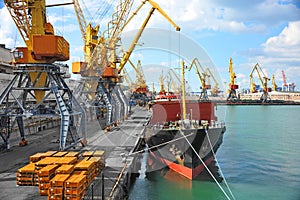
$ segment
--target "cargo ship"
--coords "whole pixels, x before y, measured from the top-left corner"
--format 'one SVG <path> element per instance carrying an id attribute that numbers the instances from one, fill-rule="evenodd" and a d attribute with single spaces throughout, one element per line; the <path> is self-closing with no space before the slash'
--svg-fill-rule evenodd
<path id="1" fill-rule="evenodd" d="M 148 170 L 154 170 L 158 169 L 154 166 L 158 163 L 169 168 L 191 180 L 196 179 L 203 170 L 214 160 L 215 154 L 222 143 L 224 134 L 226 130 L 225 123 L 223 122 L 218 122 L 217 116 L 215 114 L 215 104 L 209 101 L 193 100 L 186 100 L 185 93 L 184 66 L 182 69 L 182 93 L 181 98 L 177 99 L 155 100 L 150 103 L 149 108 L 152 112 L 152 117 L 146 127 L 146 144 L 148 148 L 149 155 L 148 160 Z"/>

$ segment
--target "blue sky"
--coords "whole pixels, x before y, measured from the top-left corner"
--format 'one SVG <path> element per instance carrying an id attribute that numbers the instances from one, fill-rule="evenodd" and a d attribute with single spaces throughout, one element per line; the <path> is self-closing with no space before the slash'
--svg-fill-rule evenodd
<path id="1" fill-rule="evenodd" d="M 219 82 L 224 83 L 229 81 L 228 69 L 229 57 L 233 57 L 234 69 L 237 75 L 237 83 L 243 88 L 249 88 L 249 77 L 252 67 L 258 62 L 269 78 L 274 74 L 278 86 L 282 85 L 282 79 L 281 70 L 285 70 L 286 77 L 288 82 L 294 82 L 299 90 L 300 84 L 300 0 L 251 0 L 247 1 L 231 0 L 213 0 L 209 1 L 191 0 L 188 4 L 183 1 L 175 0 L 158 0 L 156 1 L 181 28 L 181 36 L 177 37 L 174 29 L 161 15 L 155 12 L 146 28 L 156 28 L 165 30 L 176 36 L 174 40 L 169 39 L 169 45 L 164 47 L 164 52 L 145 48 L 149 45 L 149 38 L 141 38 L 139 42 L 145 46 L 138 46 L 132 56 L 132 60 L 135 64 L 140 58 L 147 79 L 154 82 L 152 75 L 161 73 L 163 67 L 178 67 L 180 58 L 199 53 L 199 58 L 203 53 L 200 49 L 204 50 L 215 65 L 210 67 L 219 72 Z M 57 7 L 47 9 L 48 20 L 53 24 L 56 32 L 62 35 L 69 41 L 71 48 L 71 58 L 69 63 L 83 58 L 81 37 L 73 6 Z M 15 46 L 24 46 L 23 42 L 2 1 L 0 1 L 0 42 L 11 48 Z M 96 1 L 86 0 L 82 5 L 86 18 L 94 23 L 99 23 L 102 30 L 106 29 L 111 10 L 103 18 L 93 21 L 98 16 L 92 15 L 106 2 L 113 2 L 109 0 L 103 1 Z M 145 18 L 150 7 L 145 6 L 128 26 L 122 36 L 126 44 L 126 33 L 133 33 Z M 171 52 L 190 43 L 198 44 L 188 50 L 176 52 L 170 55 L 167 49 Z M 191 74 L 187 77 L 193 88 L 197 91 L 197 78 L 195 74 Z M 70 1 L 47 0 L 47 4 Z M 153 37 L 152 42 L 162 42 L 160 37 Z M 141 1 L 135 1 L 135 8 Z M 188 57 L 187 64 L 192 60 Z M 185 38 L 189 41 L 179 41 Z"/>

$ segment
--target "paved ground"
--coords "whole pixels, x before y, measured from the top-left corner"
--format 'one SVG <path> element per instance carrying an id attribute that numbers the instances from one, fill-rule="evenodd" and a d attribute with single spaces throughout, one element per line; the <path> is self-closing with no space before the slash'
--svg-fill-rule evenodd
<path id="1" fill-rule="evenodd" d="M 119 128 L 112 129 L 113 131 L 106 133 L 100 129 L 99 124 L 95 121 L 88 124 L 88 134 L 87 138 L 88 142 L 88 146 L 83 149 L 78 147 L 74 150 L 105 150 L 106 164 L 106 178 L 112 180 L 112 183 L 116 180 L 120 172 L 124 166 L 125 157 L 135 146 L 144 129 L 143 124 L 147 123 L 147 119 L 150 115 L 145 109 L 137 107 L 138 108 L 133 109 L 134 112 L 131 118 L 122 123 Z M 0 186 L 1 190 L 0 195 L 0 200 L 22 200 L 39 199 L 44 200 L 48 198 L 45 196 L 39 196 L 38 187 L 32 186 L 16 186 L 16 170 L 29 162 L 29 156 L 39 152 L 44 152 L 50 150 L 58 150 L 58 143 L 53 143 L 58 136 L 59 129 L 57 128 L 43 131 L 28 137 L 29 145 L 24 147 L 12 146 L 10 150 L 0 152 Z M 109 191 L 114 184 L 107 184 L 105 190 Z M 127 158 L 128 164 L 132 158 Z"/>

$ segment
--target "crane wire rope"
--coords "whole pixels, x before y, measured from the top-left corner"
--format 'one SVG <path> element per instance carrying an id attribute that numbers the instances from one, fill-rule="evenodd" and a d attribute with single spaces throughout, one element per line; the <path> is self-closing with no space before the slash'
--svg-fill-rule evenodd
<path id="1" fill-rule="evenodd" d="M 99 7 L 95 13 L 93 17 L 92 15 L 91 22 L 93 22 L 99 24 L 101 23 L 104 18 L 104 17 L 112 7 L 113 5 L 113 1 L 115 0 L 108 0 L 110 1 L 106 1 L 104 5 L 103 3 L 103 6 Z"/>
<path id="2" fill-rule="evenodd" d="M 234 200 L 236 199 L 232 192 L 232 190 L 231 190 L 225 177 L 222 170 L 216 157 L 216 155 L 213 149 L 213 147 L 211 143 L 211 141 L 209 137 L 208 131 L 209 130 L 205 129 L 205 132 L 207 136 L 208 141 L 210 145 L 210 147 L 211 149 L 216 162 L 219 167 L 219 172 L 220 170 L 221 175 L 224 179 L 224 182 L 229 191 L 230 194 Z"/>
<path id="3" fill-rule="evenodd" d="M 227 194 L 220 184 L 216 179 L 215 177 L 209 169 L 205 163 L 201 158 L 200 156 L 189 141 L 184 134 L 180 128 L 179 131 L 182 136 L 183 136 L 189 145 L 191 149 L 192 149 L 203 165 L 213 179 L 216 183 L 220 189 L 226 197 L 229 200 L 230 200 L 229 196 Z"/>

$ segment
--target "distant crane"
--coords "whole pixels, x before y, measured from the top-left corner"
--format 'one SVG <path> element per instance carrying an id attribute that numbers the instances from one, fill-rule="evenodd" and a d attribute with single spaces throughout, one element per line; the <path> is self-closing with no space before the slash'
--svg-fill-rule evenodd
<path id="1" fill-rule="evenodd" d="M 141 67 L 141 62 L 139 59 L 137 65 L 134 65 L 130 59 L 128 61 L 134 70 L 135 70 L 136 74 L 136 82 L 135 87 L 136 85 L 135 92 L 140 93 L 144 93 L 145 95 L 148 91 L 148 87 L 146 83 L 145 76 L 143 72 L 142 65 Z"/>
<path id="2" fill-rule="evenodd" d="M 260 99 L 262 102 L 266 102 L 271 101 L 271 99 L 268 93 L 271 90 L 268 87 L 268 81 L 270 81 L 270 78 L 267 77 L 258 63 L 253 67 L 253 68 L 250 74 L 250 91 L 253 93 L 257 92 L 256 89 L 256 84 L 254 82 L 253 75 L 254 71 L 256 71 L 260 82 L 262 87 L 263 93 Z"/>
<path id="3" fill-rule="evenodd" d="M 216 79 L 215 77 L 209 68 L 206 68 L 206 74 L 208 74 L 210 79 L 211 78 L 212 78 L 214 82 L 214 85 L 211 89 L 211 95 L 214 96 L 218 96 L 218 95 L 220 92 L 219 84 Z"/>
<path id="4" fill-rule="evenodd" d="M 193 66 L 196 70 L 197 75 L 201 85 L 201 89 L 200 100 L 204 100 L 205 101 L 209 100 L 208 97 L 207 90 L 211 88 L 211 87 L 212 86 L 207 84 L 207 79 L 209 76 L 203 68 L 198 59 L 196 58 L 194 58 L 191 64 L 188 68 L 189 72 Z M 199 69 L 199 67 L 201 69 L 201 73 Z"/>
<path id="5" fill-rule="evenodd" d="M 229 85 L 229 93 L 227 99 L 227 101 L 234 101 L 238 100 L 238 95 L 237 97 L 236 90 L 238 89 L 238 85 L 236 84 L 235 83 L 236 75 L 234 71 L 233 70 L 233 65 L 232 58 L 230 58 L 229 67 L 230 82 Z"/>
<path id="6" fill-rule="evenodd" d="M 276 91 L 277 89 L 277 85 L 275 81 L 275 77 L 273 73 L 272 78 L 272 85 L 273 91 Z"/>
<path id="7" fill-rule="evenodd" d="M 285 73 L 283 69 L 282 71 L 283 83 L 283 87 L 287 87 L 288 86 L 287 83 Z"/>

